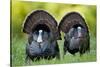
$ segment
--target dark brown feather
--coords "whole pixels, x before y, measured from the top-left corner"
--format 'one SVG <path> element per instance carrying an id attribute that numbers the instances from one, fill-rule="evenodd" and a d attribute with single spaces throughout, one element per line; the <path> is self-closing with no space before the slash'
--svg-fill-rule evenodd
<path id="1" fill-rule="evenodd" d="M 56 20 L 47 12 L 43 10 L 38 10 L 34 11 L 26 17 L 25 21 L 24 22 L 23 28 L 23 32 L 28 34 L 32 33 L 32 29 L 33 31 L 37 25 L 42 24 L 43 24 L 49 27 L 50 31 L 54 34 L 54 38 L 59 39 L 58 25 L 57 24 Z"/>
<path id="2" fill-rule="evenodd" d="M 67 14 L 62 18 L 62 20 L 60 22 L 59 26 L 59 30 L 64 32 L 67 33 L 70 29 L 71 28 L 75 25 L 78 24 L 82 25 L 86 30 L 88 33 L 88 29 L 87 24 L 86 24 L 84 19 L 79 13 L 75 12 L 71 12 Z"/>

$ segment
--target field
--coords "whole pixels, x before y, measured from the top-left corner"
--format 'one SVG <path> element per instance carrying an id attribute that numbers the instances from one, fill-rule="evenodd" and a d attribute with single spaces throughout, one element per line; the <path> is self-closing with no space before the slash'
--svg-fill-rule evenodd
<path id="1" fill-rule="evenodd" d="M 88 62 L 92 62 L 96 61 L 96 38 L 95 38 L 91 36 L 91 40 L 90 43 L 91 41 L 90 48 L 91 46 L 90 51 L 89 53 L 85 53 L 84 55 L 80 57 L 79 53 L 78 53 L 74 56 L 70 54 L 67 52 L 65 56 L 63 58 L 63 39 L 61 42 L 60 40 L 58 41 L 60 50 L 60 56 L 61 54 L 60 58 L 62 59 L 59 60 L 55 58 L 51 60 L 40 59 L 42 60 L 38 61 L 34 62 L 36 61 L 31 62 L 31 64 L 28 65 L 35 65 L 52 64 L 60 64 L 73 63 Z M 25 56 L 26 58 L 25 52 L 25 48 L 27 40 L 26 40 L 22 38 L 18 39 L 19 38 L 15 37 L 12 42 L 12 65 L 14 66 L 27 65 L 29 64 L 27 64 L 25 62 Z"/>
<path id="2" fill-rule="evenodd" d="M 72 63 L 89 62 L 95 62 L 96 60 L 96 6 L 94 5 L 87 5 L 73 4 L 69 4 L 55 3 L 39 2 L 25 2 L 16 0 L 12 0 L 11 7 L 11 25 L 10 23 L 11 27 L 11 62 L 12 66 L 18 66 L 33 65 L 37 65 L 54 64 L 65 64 Z M 78 53 L 74 56 L 70 54 L 67 52 L 65 56 L 63 58 L 63 47 L 64 39 L 60 40 L 58 40 L 60 51 L 60 57 L 61 59 L 59 60 L 55 58 L 51 60 L 48 60 L 42 59 L 39 61 L 34 61 L 29 64 L 26 64 L 25 61 L 25 57 L 26 57 L 25 53 L 25 49 L 27 41 L 27 35 L 22 32 L 22 28 L 23 22 L 26 16 L 31 12 L 35 10 L 36 10 L 39 9 L 46 10 L 48 12 L 57 20 L 58 24 L 59 24 L 60 21 L 65 14 L 69 12 L 74 11 L 79 12 L 85 19 L 87 25 L 88 25 L 90 37 L 90 51 L 89 53 L 85 53 L 84 55 L 80 57 L 79 53 Z M 63 39 L 63 35 L 62 33 L 62 37 Z"/>

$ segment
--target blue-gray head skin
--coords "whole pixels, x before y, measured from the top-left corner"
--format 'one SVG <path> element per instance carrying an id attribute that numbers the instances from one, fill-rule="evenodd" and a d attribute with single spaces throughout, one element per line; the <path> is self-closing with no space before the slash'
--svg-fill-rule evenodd
<path id="1" fill-rule="evenodd" d="M 39 43 L 40 43 L 49 39 L 49 36 L 50 32 L 46 32 L 46 31 L 39 29 L 41 30 L 36 31 L 32 34 L 33 38 L 33 40 L 34 40 Z"/>

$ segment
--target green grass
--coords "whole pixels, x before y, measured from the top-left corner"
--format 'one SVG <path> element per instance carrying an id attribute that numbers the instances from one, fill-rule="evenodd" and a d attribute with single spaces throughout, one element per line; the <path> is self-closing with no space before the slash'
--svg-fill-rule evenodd
<path id="1" fill-rule="evenodd" d="M 12 65 L 14 66 L 18 66 L 29 65 L 25 63 L 25 49 L 27 41 L 27 39 L 24 35 L 22 31 L 22 26 L 24 18 L 25 20 L 26 15 L 30 13 L 31 11 L 39 9 L 45 10 L 49 12 L 57 21 L 59 23 L 61 19 L 64 15 L 69 12 L 74 11 L 78 12 L 83 15 L 88 26 L 89 30 L 92 35 L 89 37 L 91 37 L 90 48 L 91 46 L 90 50 L 90 53 L 86 53 L 82 56 L 80 57 L 79 53 L 76 54 L 76 56 L 74 56 L 70 54 L 67 51 L 67 53 L 63 58 L 63 41 L 65 40 L 58 41 L 60 50 L 61 59 L 59 60 L 58 60 L 55 58 L 51 60 L 46 60 L 42 59 L 39 61 L 35 62 L 31 62 L 30 66 L 31 65 L 52 64 L 73 63 L 85 62 L 96 61 L 96 36 L 95 38 L 96 32 L 96 14 L 97 16 L 96 11 L 97 9 L 96 5 L 88 5 L 72 4 L 64 4 L 58 3 L 60 4 L 56 3 L 36 2 L 28 2 L 18 1 L 12 0 L 11 17 L 12 17 L 11 20 L 11 34 L 13 34 L 12 38 L 13 38 L 11 42 L 12 42 L 11 46 L 12 50 L 11 49 L 12 55 L 11 53 L 12 61 Z M 53 8 L 50 8 L 51 7 Z"/>
<path id="2" fill-rule="evenodd" d="M 79 62 L 77 63 L 82 62 L 91 62 L 96 61 L 96 38 L 92 36 L 91 35 L 90 44 L 90 53 L 86 53 L 82 56 L 80 57 L 79 53 L 78 53 L 74 56 L 70 54 L 67 52 L 67 53 L 63 58 L 63 42 L 64 40 L 59 41 L 61 40 L 58 41 L 60 50 L 61 59 L 59 60 L 55 58 L 50 60 L 41 59 L 40 61 L 36 61 L 32 62 L 32 60 L 30 65 L 37 65 L 52 64 L 62 64 L 71 63 L 75 63 Z M 29 65 L 25 63 L 25 49 L 27 41 L 27 38 L 22 37 L 22 38 L 16 36 L 16 38 L 15 36 L 12 40 L 12 46 L 11 44 L 12 48 L 12 55 L 11 53 L 12 59 L 12 66 L 18 66 Z"/>

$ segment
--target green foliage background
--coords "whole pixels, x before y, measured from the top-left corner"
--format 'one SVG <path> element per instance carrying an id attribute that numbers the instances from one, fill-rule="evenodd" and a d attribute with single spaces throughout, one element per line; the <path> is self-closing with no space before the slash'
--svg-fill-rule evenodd
<path id="1" fill-rule="evenodd" d="M 27 41 L 27 34 L 26 34 L 22 32 L 22 28 L 23 22 L 26 16 L 31 12 L 35 10 L 36 10 L 40 9 L 48 11 L 57 21 L 58 23 L 58 25 L 63 16 L 69 12 L 73 11 L 77 11 L 78 12 L 84 17 L 87 24 L 89 28 L 90 34 L 90 53 L 88 53 L 84 54 L 81 58 L 79 55 L 78 53 L 74 58 L 72 55 L 68 54 L 63 58 L 62 56 L 63 52 L 62 50 L 63 46 L 63 42 L 64 38 L 62 41 L 58 41 L 60 50 L 61 58 L 61 60 L 54 59 L 52 60 L 46 60 L 42 59 L 42 60 L 36 62 L 32 62 L 32 65 L 37 64 L 52 64 L 65 63 L 78 62 L 91 61 L 95 61 L 96 59 L 96 6 L 94 5 L 87 5 L 73 4 L 69 4 L 55 3 L 39 2 L 30 2 L 20 1 L 12 0 L 11 5 L 11 54 L 12 64 L 13 66 L 20 65 L 28 65 L 26 64 L 25 63 L 25 48 Z M 63 37 L 63 32 L 62 35 Z"/>

